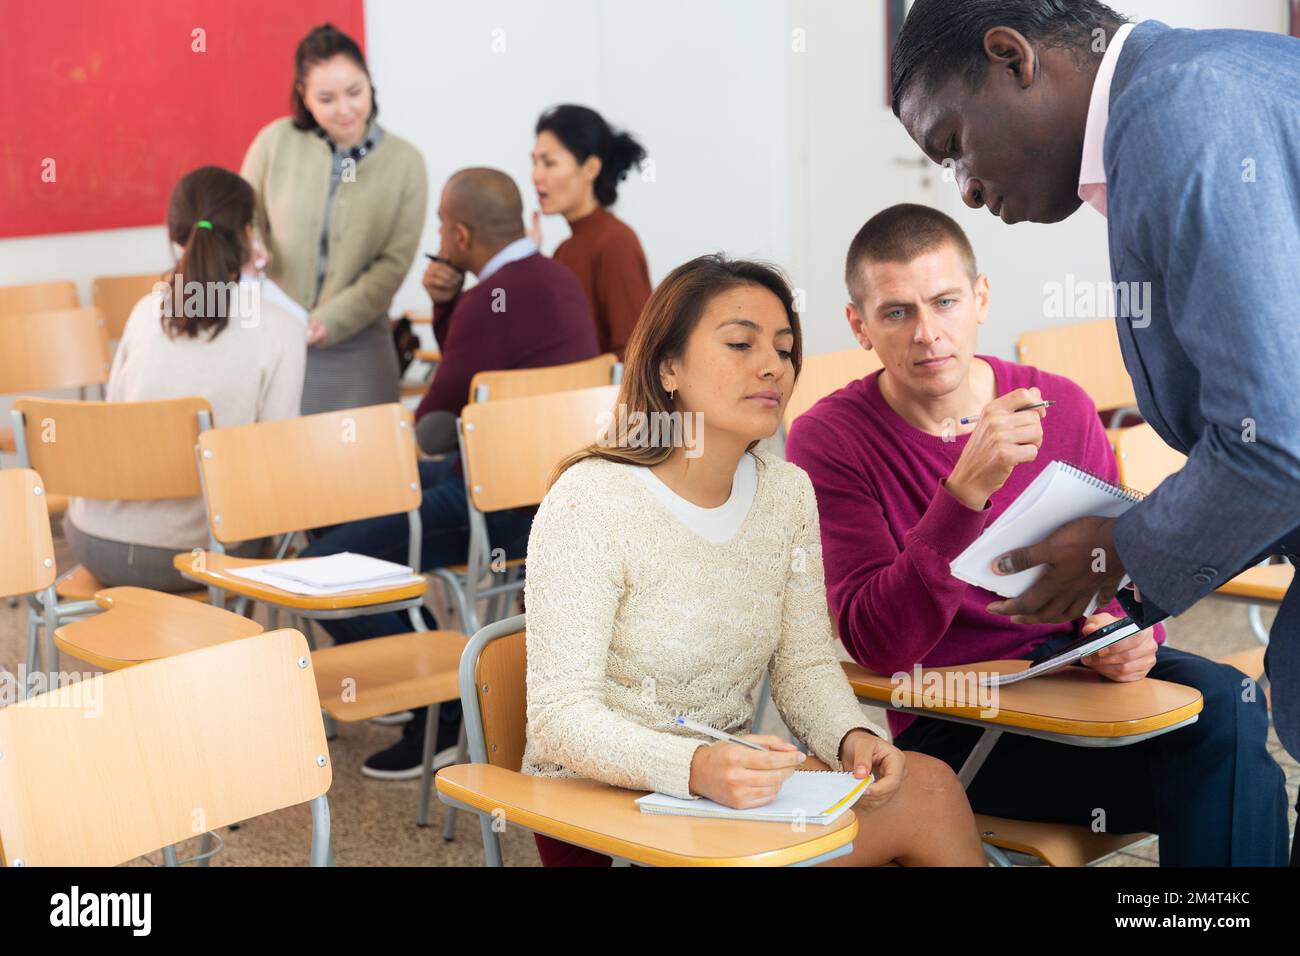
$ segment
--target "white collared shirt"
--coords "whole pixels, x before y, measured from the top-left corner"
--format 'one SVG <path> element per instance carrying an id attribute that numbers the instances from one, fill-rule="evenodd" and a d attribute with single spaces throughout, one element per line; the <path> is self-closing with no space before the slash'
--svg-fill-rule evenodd
<path id="1" fill-rule="evenodd" d="M 1104 163 L 1104 146 L 1109 113 L 1111 85 L 1123 45 L 1136 24 L 1122 25 L 1111 40 L 1096 75 L 1088 109 L 1078 189 L 1079 198 L 1096 208 L 1104 217 L 1107 213 L 1107 193 Z"/>
<path id="2" fill-rule="evenodd" d="M 508 264 L 529 257 L 538 251 L 535 243 L 529 237 L 525 236 L 511 242 L 496 253 L 484 266 L 477 277 L 478 281 L 482 282 L 499 269 Z"/>

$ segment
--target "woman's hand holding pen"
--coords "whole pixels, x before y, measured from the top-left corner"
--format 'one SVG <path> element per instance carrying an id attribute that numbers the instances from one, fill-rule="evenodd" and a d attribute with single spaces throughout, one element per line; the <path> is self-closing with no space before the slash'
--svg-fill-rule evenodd
<path id="1" fill-rule="evenodd" d="M 991 496 L 1005 484 L 1016 465 L 1035 460 L 1043 439 L 1042 419 L 1047 414 L 1044 407 L 1020 411 L 1024 406 L 1042 402 L 1038 388 L 1021 388 L 1000 396 L 985 406 L 967 443 L 945 484 L 948 492 L 972 510 L 982 510 Z"/>
<path id="2" fill-rule="evenodd" d="M 840 761 L 844 771 L 851 772 L 861 780 L 871 773 L 875 778 L 856 805 L 864 810 L 875 809 L 885 804 L 898 790 L 904 774 L 905 758 L 903 752 L 887 741 L 863 729 L 856 729 L 845 734 L 840 746 Z"/>
<path id="3" fill-rule="evenodd" d="M 760 745 L 767 750 L 757 750 L 724 741 L 697 748 L 693 754 L 690 771 L 689 788 L 691 793 L 737 809 L 746 809 L 770 803 L 776 796 L 782 785 L 807 758 L 793 745 L 775 736 L 750 734 L 740 738 Z"/>

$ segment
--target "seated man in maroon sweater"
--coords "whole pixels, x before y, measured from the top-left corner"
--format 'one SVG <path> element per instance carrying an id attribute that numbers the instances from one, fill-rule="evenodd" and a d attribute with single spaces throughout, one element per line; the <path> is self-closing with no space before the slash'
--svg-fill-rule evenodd
<path id="1" fill-rule="evenodd" d="M 423 282 L 434 303 L 434 329 L 442 354 L 431 385 L 417 409 L 416 436 L 422 450 L 433 455 L 457 449 L 456 420 L 467 401 L 470 381 L 477 372 L 558 365 L 592 358 L 598 354 L 595 327 L 586 295 L 568 267 L 541 255 L 525 235 L 521 197 L 510 176 L 492 169 L 471 168 L 452 175 L 440 199 L 440 261 L 429 264 Z M 467 561 L 470 518 L 463 478 L 454 455 L 421 462 L 422 571 Z M 423 708 L 404 726 L 402 739 L 363 762 L 362 773 L 378 779 L 406 779 L 420 776 L 426 732 L 436 724 L 436 766 L 454 759 L 461 713 L 458 701 L 428 715 Z M 324 531 L 303 553 L 309 557 L 350 551 L 400 563 L 408 561 L 408 521 L 402 514 L 351 523 Z M 511 559 L 525 555 L 534 507 L 494 512 L 486 516 L 490 544 Z M 337 644 L 406 631 L 411 627 L 403 614 L 395 612 L 321 622 Z M 462 292 L 466 272 L 477 275 L 478 284 Z M 430 627 L 438 626 L 426 609 L 425 618 Z"/>
<path id="2" fill-rule="evenodd" d="M 541 254 L 524 231 L 520 193 L 510 176 L 490 168 L 472 168 L 459 171 L 448 180 L 439 205 L 441 257 L 447 262 L 430 262 L 423 280 L 433 302 L 433 330 L 442 354 L 432 382 L 416 411 L 417 433 L 422 450 L 431 455 L 456 449 L 455 421 L 468 399 L 469 382 L 478 371 L 544 367 L 589 359 L 599 354 L 590 307 L 585 294 L 570 269 Z M 476 274 L 479 283 L 467 292 L 461 292 L 466 272 Z"/>
<path id="3" fill-rule="evenodd" d="M 874 216 L 854 238 L 846 262 L 849 325 L 862 347 L 876 350 L 884 368 L 829 395 L 793 423 L 786 455 L 810 474 L 818 499 L 828 597 L 841 639 L 854 660 L 879 673 L 1010 658 L 1045 659 L 1058 647 L 1123 615 L 1118 603 L 1073 624 L 1021 624 L 986 610 L 999 596 L 952 577 L 948 565 L 1054 460 L 1064 460 L 1114 482 L 1118 468 L 1096 409 L 1083 390 L 1066 378 L 976 353 L 978 330 L 988 315 L 990 291 L 965 234 L 951 217 L 925 206 L 899 205 Z M 1118 748 L 1082 748 L 1009 733 L 1001 737 L 967 791 L 975 812 L 1011 818 L 1072 823 L 1116 833 L 1157 832 L 1162 865 L 1285 865 L 1288 846 L 1284 775 L 1265 747 L 1268 725 L 1265 697 L 1236 669 L 1166 646 L 1161 625 L 1118 642 L 1081 663 L 1113 681 L 1133 681 L 1149 676 L 1199 688 L 1205 704 L 1197 722 L 1146 741 Z M 932 754 L 958 770 L 982 732 L 978 727 L 890 712 L 889 721 L 897 747 Z M 1050 410 L 1016 411 L 1041 399 L 1057 403 Z"/>

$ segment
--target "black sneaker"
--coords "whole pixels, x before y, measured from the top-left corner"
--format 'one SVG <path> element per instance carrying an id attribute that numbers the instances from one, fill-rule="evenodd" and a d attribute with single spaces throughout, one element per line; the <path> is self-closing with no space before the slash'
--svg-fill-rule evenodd
<path id="1" fill-rule="evenodd" d="M 391 780 L 402 780 L 419 778 L 422 772 L 426 717 L 421 709 L 415 712 L 414 718 L 404 725 L 402 736 L 394 745 L 367 758 L 361 768 L 363 775 L 376 779 Z M 459 704 L 457 700 L 456 721 L 439 719 L 435 751 L 435 767 L 444 750 L 451 748 L 454 753 L 459 741 Z"/>

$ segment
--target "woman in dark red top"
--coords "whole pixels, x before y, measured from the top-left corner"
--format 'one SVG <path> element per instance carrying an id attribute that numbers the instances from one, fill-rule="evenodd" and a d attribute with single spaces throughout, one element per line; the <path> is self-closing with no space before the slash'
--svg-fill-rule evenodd
<path id="1" fill-rule="evenodd" d="M 646 155 L 641 145 L 626 132 L 614 132 L 598 112 L 582 106 L 562 105 L 545 112 L 537 124 L 533 161 L 533 179 L 542 213 L 564 215 L 573 235 L 558 246 L 553 257 L 573 271 L 592 306 L 601 351 L 615 353 L 621 361 L 632 331 L 651 292 L 647 260 L 635 232 L 606 208 L 616 202 L 618 184 L 634 165 L 639 167 Z M 540 243 L 539 216 L 533 213 L 533 239 Z"/>

